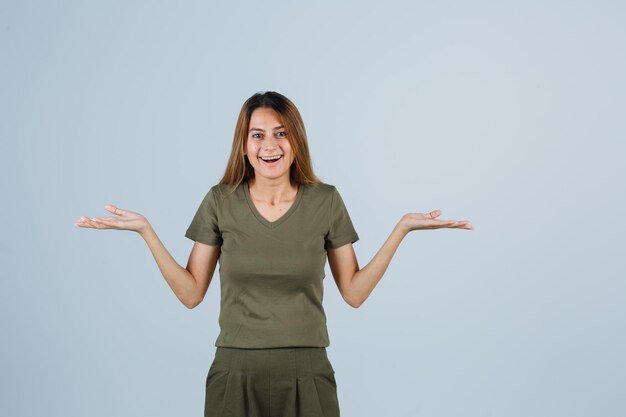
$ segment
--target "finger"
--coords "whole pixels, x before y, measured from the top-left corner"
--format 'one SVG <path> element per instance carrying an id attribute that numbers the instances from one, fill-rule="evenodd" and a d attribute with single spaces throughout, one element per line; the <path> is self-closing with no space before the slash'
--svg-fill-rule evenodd
<path id="1" fill-rule="evenodd" d="M 447 220 L 435 219 L 432 221 L 438 225 L 443 226 L 449 224 L 455 223 L 457 221 L 453 220 Z"/>
<path id="2" fill-rule="evenodd" d="M 114 225 L 111 221 L 115 219 L 111 218 L 103 218 L 95 217 L 93 218 L 87 219 L 88 222 L 94 226 L 94 228 L 101 229 L 108 229 L 114 227 Z"/>
<path id="3" fill-rule="evenodd" d="M 121 215 L 119 216 L 126 214 L 126 211 L 115 206 L 110 204 L 108 204 L 104 206 L 105 209 L 117 215 Z"/>
<path id="4" fill-rule="evenodd" d="M 114 227 L 118 219 L 114 218 L 101 218 L 98 217 L 90 219 L 101 228 L 109 228 Z"/>
<path id="5" fill-rule="evenodd" d="M 472 230 L 475 228 L 468 222 L 470 221 L 463 221 L 463 223 L 461 227 L 459 227 L 468 230 Z"/>
<path id="6" fill-rule="evenodd" d="M 429 229 L 434 229 L 443 228 L 454 227 L 455 223 L 454 221 L 446 220 L 433 220 L 431 225 L 428 226 Z"/>
<path id="7" fill-rule="evenodd" d="M 89 218 L 85 216 L 81 216 L 81 218 L 76 222 L 78 222 L 85 225 L 90 225 L 90 220 Z"/>
<path id="8" fill-rule="evenodd" d="M 93 221 L 103 221 L 118 220 L 118 218 L 116 217 L 94 217 L 90 219 Z"/>
<path id="9" fill-rule="evenodd" d="M 74 225 L 78 227 L 90 227 L 90 225 L 84 221 L 82 217 L 81 218 L 74 222 Z"/>
<path id="10" fill-rule="evenodd" d="M 83 227 L 94 228 L 98 228 L 98 224 L 89 218 L 85 216 L 82 216 L 80 220 L 76 223 L 79 223 L 79 226 Z"/>
<path id="11" fill-rule="evenodd" d="M 469 224 L 469 221 L 458 221 L 455 223 L 457 224 L 451 227 L 458 228 L 466 229 L 470 230 L 474 227 Z"/>
<path id="12" fill-rule="evenodd" d="M 452 220 L 447 220 L 449 221 L 442 221 L 435 227 L 444 228 L 453 228 L 457 227 L 458 223 L 457 222 Z"/>
<path id="13" fill-rule="evenodd" d="M 434 210 L 427 214 L 431 219 L 433 219 L 438 216 L 442 213 L 441 210 Z"/>
<path id="14" fill-rule="evenodd" d="M 88 219 L 89 223 L 94 225 L 94 227 L 100 229 L 104 228 L 104 227 L 103 223 L 96 218 L 90 218 L 92 219 Z"/>

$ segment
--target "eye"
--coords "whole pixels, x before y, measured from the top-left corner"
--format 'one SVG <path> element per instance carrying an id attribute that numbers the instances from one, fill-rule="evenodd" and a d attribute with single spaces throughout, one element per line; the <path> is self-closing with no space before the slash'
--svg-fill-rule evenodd
<path id="1" fill-rule="evenodd" d="M 277 132 L 277 135 L 284 137 L 287 135 L 285 131 L 279 131 L 281 132 Z"/>
<path id="2" fill-rule="evenodd" d="M 255 133 L 251 135 L 252 137 L 253 138 L 258 139 L 257 135 L 258 136 L 262 135 L 258 133 Z"/>

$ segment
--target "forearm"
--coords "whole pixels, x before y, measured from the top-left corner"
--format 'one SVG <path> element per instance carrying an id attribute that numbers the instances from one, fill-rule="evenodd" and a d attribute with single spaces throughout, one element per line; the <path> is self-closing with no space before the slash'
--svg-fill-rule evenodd
<path id="1" fill-rule="evenodd" d="M 401 242 L 408 232 L 398 224 L 373 258 L 367 265 L 355 273 L 350 284 L 350 304 L 355 308 L 360 306 L 368 297 L 382 277 L 390 263 L 392 258 Z"/>
<path id="2" fill-rule="evenodd" d="M 153 228 L 149 225 L 144 232 L 139 234 L 146 242 L 164 278 L 179 300 L 186 306 L 190 308 L 195 305 L 195 301 L 198 293 L 197 284 L 194 277 L 187 269 L 180 266 L 170 254 L 160 240 Z"/>

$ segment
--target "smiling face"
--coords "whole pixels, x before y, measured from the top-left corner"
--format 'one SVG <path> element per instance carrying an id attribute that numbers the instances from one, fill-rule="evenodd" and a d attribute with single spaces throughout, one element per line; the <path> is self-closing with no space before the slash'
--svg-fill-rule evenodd
<path id="1" fill-rule="evenodd" d="M 259 107 L 252 112 L 246 142 L 246 151 L 243 153 L 248 156 L 248 160 L 254 169 L 256 178 L 260 176 L 269 179 L 278 179 L 284 176 L 289 182 L 290 174 L 290 168 L 294 159 L 289 140 L 286 138 L 288 133 L 282 125 L 277 112 L 271 108 Z M 262 158 L 279 156 L 279 160 L 271 161 L 264 161 Z"/>

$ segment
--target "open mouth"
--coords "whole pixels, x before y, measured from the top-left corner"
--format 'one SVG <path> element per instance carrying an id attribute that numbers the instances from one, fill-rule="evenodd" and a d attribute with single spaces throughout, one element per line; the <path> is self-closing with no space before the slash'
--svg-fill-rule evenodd
<path id="1" fill-rule="evenodd" d="M 280 157 L 273 160 L 264 160 L 263 158 L 259 158 L 262 162 L 264 164 L 268 166 L 273 166 L 277 164 L 283 157 L 283 155 L 280 156 Z"/>

